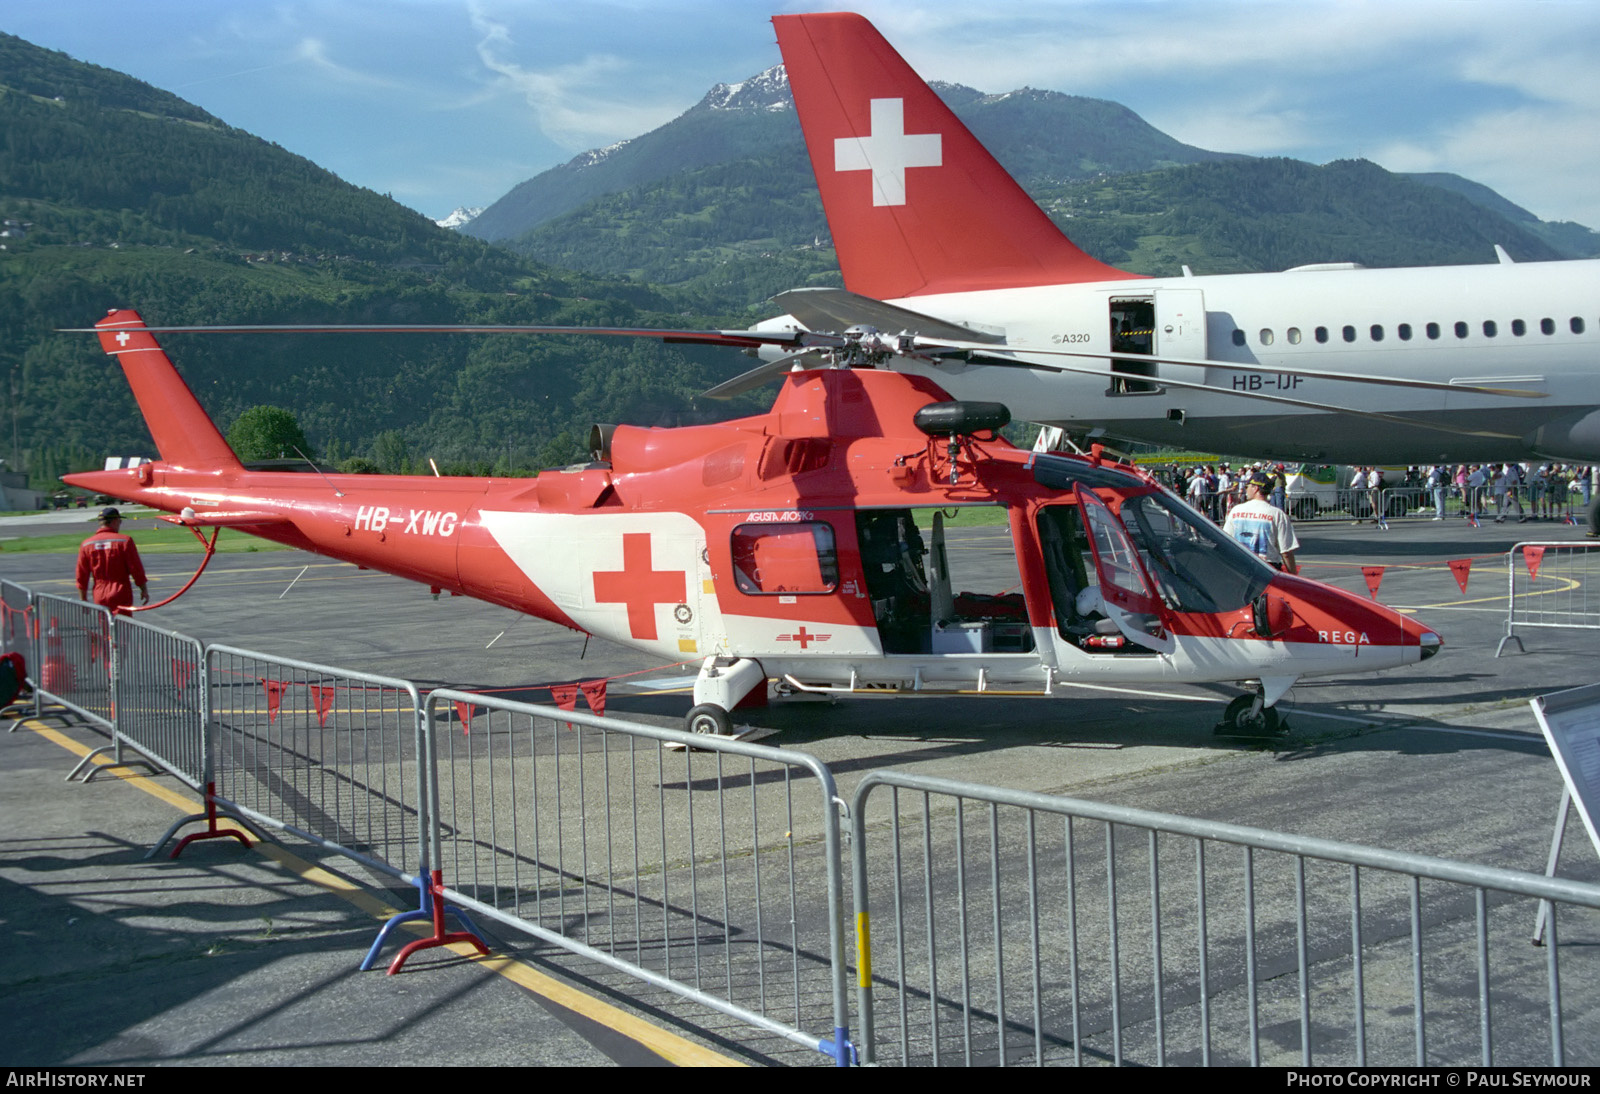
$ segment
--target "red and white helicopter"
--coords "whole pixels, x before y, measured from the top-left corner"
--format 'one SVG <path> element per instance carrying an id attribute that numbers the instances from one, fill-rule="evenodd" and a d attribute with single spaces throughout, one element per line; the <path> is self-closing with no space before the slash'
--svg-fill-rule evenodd
<path id="1" fill-rule="evenodd" d="M 1010 415 L 998 404 L 953 401 L 929 378 L 860 366 L 892 353 L 936 352 L 926 338 L 912 345 L 863 331 L 837 337 L 795 332 L 695 332 L 705 341 L 826 348 L 829 366 L 788 373 L 768 414 L 680 428 L 596 427 L 592 462 L 522 479 L 253 472 L 243 467 L 137 313 L 121 309 L 95 326 L 104 350 L 119 359 L 160 453 L 157 462 L 66 477 L 72 485 L 156 508 L 193 530 L 225 527 L 491 602 L 672 660 L 702 659 L 687 726 L 698 732 L 730 733 L 730 711 L 771 679 L 798 691 L 846 694 L 1007 692 L 1051 695 L 1074 683 L 1252 682 L 1256 686 L 1231 704 L 1224 723 L 1242 732 L 1273 733 L 1282 721 L 1275 705 L 1300 677 L 1380 670 L 1419 662 L 1439 652 L 1440 636 L 1417 621 L 1347 591 L 1273 570 L 1136 467 L 1100 457 L 1032 454 L 996 436 Z M 943 515 L 978 505 L 1005 510 L 1021 590 L 976 596 L 954 586 L 944 540 Z"/>

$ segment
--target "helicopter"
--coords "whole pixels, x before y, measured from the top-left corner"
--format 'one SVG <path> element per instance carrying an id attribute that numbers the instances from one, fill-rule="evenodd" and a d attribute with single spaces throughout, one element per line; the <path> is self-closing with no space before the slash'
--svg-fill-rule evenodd
<path id="1" fill-rule="evenodd" d="M 674 661 L 699 660 L 686 727 L 696 733 L 733 734 L 732 711 L 776 680 L 781 690 L 838 696 L 979 693 L 1062 695 L 1074 684 L 1246 683 L 1218 729 L 1268 735 L 1285 728 L 1277 704 L 1302 677 L 1382 670 L 1424 661 L 1440 652 L 1441 636 L 1414 619 L 1339 588 L 1274 570 L 1142 470 L 1093 448 L 1086 456 L 1042 453 L 1015 448 L 998 433 L 1011 418 L 1002 404 L 953 400 L 929 377 L 858 365 L 872 334 L 787 375 L 767 414 L 677 428 L 595 427 L 589 461 L 520 479 L 252 471 L 243 466 L 156 341 L 138 313 L 117 309 L 93 327 L 105 351 L 119 360 L 160 455 L 133 467 L 66 475 L 72 485 L 154 508 L 212 543 L 224 527 L 503 606 Z M 1021 578 L 1018 588 L 991 594 L 969 593 L 952 579 L 945 521 L 977 507 L 1001 510 Z M 723 332 L 731 345 L 760 341 L 754 332 Z"/>

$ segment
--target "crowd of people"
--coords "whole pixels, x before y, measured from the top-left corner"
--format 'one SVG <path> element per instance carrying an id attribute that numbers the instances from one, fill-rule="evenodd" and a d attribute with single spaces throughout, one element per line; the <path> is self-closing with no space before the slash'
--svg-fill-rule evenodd
<path id="1" fill-rule="evenodd" d="M 1584 509 L 1600 487 L 1600 467 L 1548 463 L 1512 463 L 1412 466 L 1388 479 L 1384 469 L 1374 466 L 1357 466 L 1342 487 L 1340 503 L 1357 519 L 1381 521 L 1393 507 L 1385 491 L 1406 490 L 1406 510 L 1432 513 L 1431 520 L 1443 520 L 1453 501 L 1464 518 L 1502 523 L 1514 517 L 1519 522 L 1568 519 L 1574 510 Z M 1293 572 L 1297 542 L 1289 515 L 1294 500 L 1288 492 L 1289 473 L 1284 464 L 1255 462 L 1235 468 L 1226 463 L 1185 467 L 1175 464 L 1151 470 L 1172 490 L 1274 566 Z"/>
<path id="2" fill-rule="evenodd" d="M 1492 503 L 1495 522 L 1505 522 L 1514 511 L 1518 521 L 1563 519 L 1571 508 L 1588 505 L 1596 488 L 1596 467 L 1545 463 L 1537 465 L 1509 463 L 1462 465 L 1440 465 L 1428 468 L 1423 475 L 1423 483 L 1432 500 L 1436 519 L 1442 519 L 1448 498 L 1459 499 L 1462 516 L 1477 519 L 1487 517 Z"/>

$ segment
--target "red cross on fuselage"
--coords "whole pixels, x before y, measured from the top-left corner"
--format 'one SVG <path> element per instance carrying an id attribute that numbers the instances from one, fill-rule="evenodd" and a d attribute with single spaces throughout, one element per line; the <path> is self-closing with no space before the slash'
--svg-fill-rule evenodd
<path id="1" fill-rule="evenodd" d="M 628 533 L 623 535 L 623 571 L 594 572 L 594 595 L 597 603 L 622 603 L 626 605 L 630 633 L 633 638 L 654 640 L 658 637 L 654 606 L 661 603 L 680 603 L 686 601 L 687 571 L 656 571 L 652 569 L 650 533 Z"/>
<path id="2" fill-rule="evenodd" d="M 793 634 L 793 640 L 800 643 L 802 650 L 808 649 L 809 642 L 817 640 L 817 636 L 808 634 L 803 625 Z"/>

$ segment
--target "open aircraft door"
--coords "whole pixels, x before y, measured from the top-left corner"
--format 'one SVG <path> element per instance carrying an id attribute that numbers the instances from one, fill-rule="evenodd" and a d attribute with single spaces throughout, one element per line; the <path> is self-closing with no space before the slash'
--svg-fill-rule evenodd
<path id="1" fill-rule="evenodd" d="M 1135 545 L 1120 520 L 1100 498 L 1080 483 L 1074 489 L 1089 535 L 1090 544 L 1098 575 L 1103 612 L 1128 640 L 1158 653 L 1169 654 L 1175 649 L 1175 640 L 1163 617 L 1162 608 L 1151 581 L 1140 560 Z"/>

